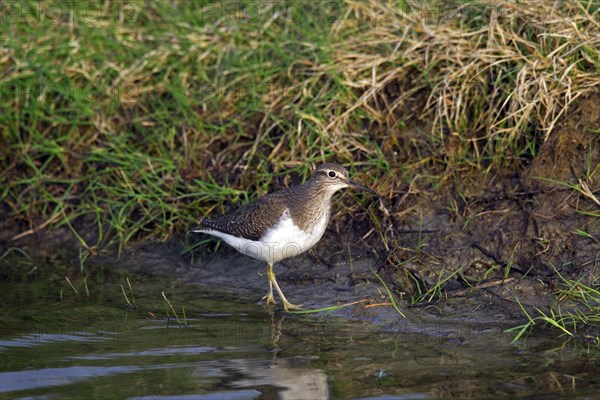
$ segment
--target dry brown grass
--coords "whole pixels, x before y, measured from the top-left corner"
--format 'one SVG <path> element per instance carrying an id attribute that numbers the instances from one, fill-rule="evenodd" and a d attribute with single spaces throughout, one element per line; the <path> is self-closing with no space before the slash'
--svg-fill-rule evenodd
<path id="1" fill-rule="evenodd" d="M 529 1 L 518 5 L 509 1 L 485 1 L 448 10 L 449 21 L 429 20 L 420 12 L 405 12 L 382 1 L 357 2 L 349 1 L 345 18 L 337 22 L 335 33 L 343 38 L 336 47 L 334 65 L 320 66 L 323 73 L 334 69 L 342 74 L 345 85 L 355 89 L 358 100 L 329 105 L 330 109 L 344 109 L 342 115 L 334 116 L 321 129 L 340 141 L 350 130 L 348 116 L 363 111 L 389 130 L 397 130 L 397 124 L 409 115 L 432 122 L 432 128 L 444 147 L 454 135 L 479 161 L 485 155 L 490 158 L 526 143 L 535 131 L 540 131 L 544 141 L 552 133 L 558 120 L 567 113 L 571 104 L 580 97 L 599 89 L 600 81 L 598 71 L 600 44 L 600 24 L 587 8 L 592 2 L 565 2 Z M 424 108 L 411 106 L 420 93 L 426 98 Z M 354 36 L 348 34 L 355 27 L 362 31 Z M 463 19 L 465 15 L 475 18 L 471 21 Z M 353 148 L 345 144 L 341 149 Z"/>

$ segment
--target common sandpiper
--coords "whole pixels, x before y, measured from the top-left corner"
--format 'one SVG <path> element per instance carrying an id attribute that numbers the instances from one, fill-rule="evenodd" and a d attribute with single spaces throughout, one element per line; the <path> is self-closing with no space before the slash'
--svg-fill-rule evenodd
<path id="1" fill-rule="evenodd" d="M 356 188 L 376 194 L 376 192 L 351 180 L 347 170 L 339 164 L 327 163 L 318 167 L 306 182 L 300 185 L 274 192 L 245 205 L 230 214 L 214 218 L 206 218 L 192 232 L 206 233 L 220 238 L 242 254 L 267 262 L 268 294 L 262 298 L 269 304 L 274 304 L 273 286 L 282 300 L 285 311 L 302 307 L 289 303 L 277 282 L 273 267 L 276 262 L 303 253 L 315 245 L 322 238 L 331 215 L 331 200 L 334 193 L 343 188 L 350 187 Z"/>

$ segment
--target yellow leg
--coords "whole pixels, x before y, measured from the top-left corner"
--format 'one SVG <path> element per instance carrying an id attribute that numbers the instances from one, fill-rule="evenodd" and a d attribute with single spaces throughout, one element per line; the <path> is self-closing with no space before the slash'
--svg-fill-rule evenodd
<path id="1" fill-rule="evenodd" d="M 269 282 L 269 292 L 266 297 L 267 299 L 267 303 L 269 303 L 269 294 L 271 297 L 271 299 L 274 303 L 272 292 L 272 287 L 274 286 L 277 292 L 283 303 L 284 309 L 286 312 L 290 309 L 301 309 L 301 306 L 290 303 L 286 298 L 278 284 L 276 280 L 275 272 L 274 274 L 272 264 L 268 264 L 267 269 L 267 275 Z"/>
<path id="2" fill-rule="evenodd" d="M 273 295 L 273 286 L 271 276 L 275 277 L 274 276 L 272 269 L 272 265 L 268 263 L 267 268 L 267 273 L 269 288 L 267 295 L 266 295 L 261 299 L 266 299 L 266 303 L 267 305 L 272 304 L 276 304 L 276 302 Z"/>

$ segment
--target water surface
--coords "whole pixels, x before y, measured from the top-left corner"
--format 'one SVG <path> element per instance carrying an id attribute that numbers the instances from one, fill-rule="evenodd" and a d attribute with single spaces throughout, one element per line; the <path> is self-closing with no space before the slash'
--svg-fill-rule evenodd
<path id="1" fill-rule="evenodd" d="M 70 279 L 75 291 L 63 277 L 50 272 L 25 274 L 18 278 L 5 279 L 0 285 L 2 296 L 0 351 L 0 399 L 69 399 L 92 398 L 157 399 L 343 399 L 350 398 L 407 399 L 542 396 L 557 398 L 593 398 L 600 394 L 598 353 L 551 338 L 531 337 L 524 343 L 513 344 L 501 325 L 467 325 L 427 324 L 424 334 L 414 333 L 414 320 L 410 329 L 403 330 L 401 318 L 381 327 L 338 318 L 334 315 L 305 316 L 287 315 L 246 300 L 178 284 L 174 280 L 120 274 L 107 267 L 86 278 L 74 273 Z M 178 322 L 162 291 L 177 313 Z"/>

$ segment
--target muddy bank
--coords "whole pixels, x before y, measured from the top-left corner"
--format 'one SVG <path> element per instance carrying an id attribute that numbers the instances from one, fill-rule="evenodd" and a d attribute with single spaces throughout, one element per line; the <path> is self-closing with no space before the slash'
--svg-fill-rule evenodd
<path id="1" fill-rule="evenodd" d="M 440 280 L 440 273 L 449 278 L 445 284 L 444 303 L 462 301 L 476 309 L 491 307 L 504 316 L 520 313 L 516 298 L 524 305 L 545 309 L 557 299 L 550 295 L 559 289 L 564 279 L 578 280 L 583 284 L 597 288 L 600 283 L 599 243 L 600 221 L 598 217 L 600 186 L 600 141 L 597 133 L 600 128 L 600 95 L 581 102 L 545 142 L 541 136 L 538 153 L 522 168 L 511 171 L 501 171 L 479 180 L 467 176 L 463 187 L 454 186 L 431 200 L 417 200 L 420 222 L 409 216 L 393 220 L 398 237 L 404 230 L 422 232 L 418 235 L 404 234 L 394 256 L 406 261 L 400 266 L 387 269 L 387 277 L 397 290 L 417 293 L 420 285 L 430 287 Z M 564 305 L 568 307 L 568 299 L 564 299 Z"/>

